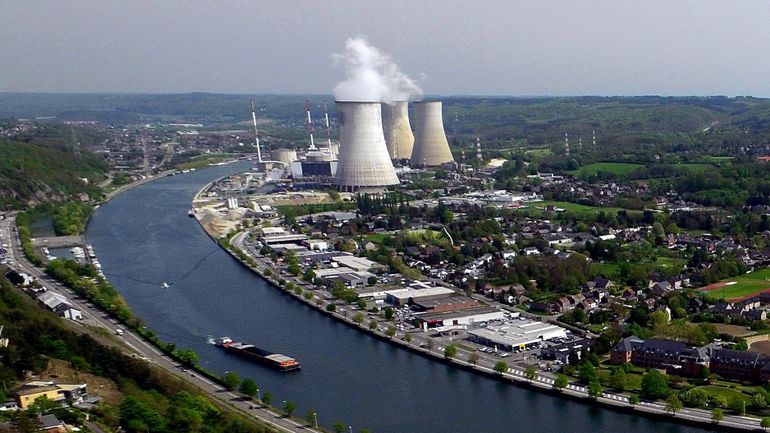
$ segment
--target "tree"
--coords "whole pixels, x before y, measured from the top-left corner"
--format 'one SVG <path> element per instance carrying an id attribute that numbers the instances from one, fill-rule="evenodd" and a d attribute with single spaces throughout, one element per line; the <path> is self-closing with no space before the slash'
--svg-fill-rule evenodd
<path id="1" fill-rule="evenodd" d="M 309 268 L 304 271 L 302 279 L 306 282 L 311 282 L 316 278 L 316 274 L 312 268 Z"/>
<path id="2" fill-rule="evenodd" d="M 718 424 L 722 421 L 724 417 L 724 413 L 722 409 L 720 408 L 714 408 L 712 411 L 711 418 L 714 423 Z"/>
<path id="3" fill-rule="evenodd" d="M 456 346 L 450 344 L 446 346 L 444 350 L 444 354 L 445 358 L 450 359 L 456 357 L 458 350 Z"/>
<path id="4" fill-rule="evenodd" d="M 654 399 L 663 398 L 669 395 L 670 391 L 666 376 L 660 373 L 656 370 L 651 370 L 643 376 L 641 383 L 641 392 L 643 396 Z"/>
<path id="5" fill-rule="evenodd" d="M 362 313 L 358 313 L 354 315 L 352 319 L 355 323 L 360 324 L 364 321 L 364 316 Z"/>
<path id="6" fill-rule="evenodd" d="M 238 387 L 241 382 L 241 380 L 238 374 L 234 372 L 229 371 L 224 374 L 221 379 L 225 386 L 229 390 L 234 390 Z"/>
<path id="7" fill-rule="evenodd" d="M 494 371 L 495 371 L 501 375 L 506 372 L 507 372 L 508 368 L 508 364 L 506 362 L 502 361 L 498 361 L 494 366 Z"/>
<path id="8" fill-rule="evenodd" d="M 389 326 L 386 331 L 386 335 L 388 335 L 388 337 L 393 338 L 395 335 L 396 337 L 397 332 L 396 328 L 393 326 Z"/>
<path id="9" fill-rule="evenodd" d="M 476 352 L 472 352 L 468 357 L 468 363 L 472 365 L 476 365 L 478 362 L 480 357 L 478 353 Z"/>
<path id="10" fill-rule="evenodd" d="M 261 399 L 263 404 L 267 406 L 270 406 L 272 402 L 272 394 L 268 392 L 267 392 L 263 394 Z"/>
<path id="11" fill-rule="evenodd" d="M 611 387 L 612 387 L 618 391 L 623 392 L 626 386 L 626 378 L 625 371 L 621 368 L 615 368 L 610 375 L 609 382 Z"/>
<path id="12" fill-rule="evenodd" d="M 345 425 L 342 421 L 338 421 L 334 423 L 333 428 L 334 432 L 337 433 L 343 433 L 345 429 Z"/>
<path id="13" fill-rule="evenodd" d="M 411 334 L 407 333 L 404 337 L 404 342 L 405 340 L 408 344 L 409 343 L 411 342 L 413 338 Z"/>
<path id="14" fill-rule="evenodd" d="M 631 394 L 629 397 L 629 402 L 631 405 L 635 405 L 640 403 L 640 397 L 636 394 Z"/>
<path id="15" fill-rule="evenodd" d="M 763 429 L 767 430 L 768 427 L 770 427 L 770 417 L 763 417 L 761 420 L 760 425 Z"/>
<path id="16" fill-rule="evenodd" d="M 392 320 L 394 316 L 394 309 L 391 307 L 387 307 L 383 310 L 386 321 L 387 320 Z"/>
<path id="17" fill-rule="evenodd" d="M 246 379 L 241 382 L 239 390 L 240 392 L 250 398 L 254 398 L 257 393 L 258 387 L 254 380 L 250 379 Z"/>
<path id="18" fill-rule="evenodd" d="M 327 311 L 332 312 L 336 311 L 336 304 L 330 302 L 325 308 Z"/>
<path id="19" fill-rule="evenodd" d="M 193 367 L 197 366 L 199 359 L 196 353 L 191 349 L 187 349 L 185 350 L 177 351 L 176 356 L 182 364 L 189 368 L 193 368 Z"/>
<path id="20" fill-rule="evenodd" d="M 537 371 L 535 367 L 531 365 L 528 365 L 525 370 L 525 376 L 528 381 L 531 382 L 535 379 L 537 375 Z"/>
<path id="21" fill-rule="evenodd" d="M 588 388 L 588 394 L 591 398 L 596 399 L 600 396 L 602 395 L 603 390 L 601 384 L 597 381 L 599 380 L 596 380 L 589 383 Z"/>
<path id="22" fill-rule="evenodd" d="M 373 331 L 378 329 L 378 324 L 376 320 L 372 319 L 369 323 L 368 328 Z"/>
<path id="23" fill-rule="evenodd" d="M 567 376 L 561 373 L 558 373 L 554 381 L 553 388 L 561 390 L 567 387 L 569 383 L 569 380 Z"/>
<path id="24" fill-rule="evenodd" d="M 578 373 L 578 377 L 581 382 L 588 384 L 597 380 L 597 376 L 596 373 L 595 368 L 592 364 L 588 362 L 584 362 L 579 368 Z"/>
<path id="25" fill-rule="evenodd" d="M 665 408 L 666 412 L 670 412 L 675 415 L 677 411 L 682 410 L 683 404 L 676 394 L 672 393 L 666 398 L 666 406 Z"/>
<path id="26" fill-rule="evenodd" d="M 752 402 L 753 406 L 759 409 L 761 409 L 767 407 L 767 403 L 765 398 L 763 394 L 759 393 L 755 393 L 752 398 Z"/>
<path id="27" fill-rule="evenodd" d="M 291 417 L 293 413 L 296 409 L 296 405 L 294 402 L 290 401 L 285 401 L 284 403 L 283 410 L 287 417 Z"/>

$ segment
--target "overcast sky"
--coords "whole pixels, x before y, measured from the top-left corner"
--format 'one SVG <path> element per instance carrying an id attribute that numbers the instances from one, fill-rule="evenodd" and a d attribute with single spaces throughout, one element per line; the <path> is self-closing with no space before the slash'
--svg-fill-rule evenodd
<path id="1" fill-rule="evenodd" d="M 619 1 L 549 1 L 545 0 L 455 1 L 267 1 L 113 0 L 78 1 L 0 0 L 0 91 L 121 92 L 329 93 L 345 73 L 331 61 L 332 53 L 342 51 L 347 37 L 362 35 L 385 52 L 429 94 L 552 95 L 711 95 L 716 94 L 770 96 L 770 1 Z"/>

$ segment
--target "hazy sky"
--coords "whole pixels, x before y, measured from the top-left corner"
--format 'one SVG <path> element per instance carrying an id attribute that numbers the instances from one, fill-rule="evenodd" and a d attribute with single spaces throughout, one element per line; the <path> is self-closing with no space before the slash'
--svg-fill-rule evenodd
<path id="1" fill-rule="evenodd" d="M 268 1 L 114 0 L 81 1 L 0 0 L 0 91 L 131 92 L 329 93 L 345 73 L 331 61 L 331 53 L 343 51 L 347 37 L 362 35 L 385 52 L 429 94 L 578 95 L 652 94 L 675 95 L 743 95 L 770 96 L 770 1 L 641 1 L 554 1 L 542 0 L 520 1 L 427 1 Z"/>

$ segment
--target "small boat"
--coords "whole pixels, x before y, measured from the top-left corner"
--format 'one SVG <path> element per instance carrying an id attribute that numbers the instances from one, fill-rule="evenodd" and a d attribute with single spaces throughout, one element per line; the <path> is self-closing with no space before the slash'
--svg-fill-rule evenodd
<path id="1" fill-rule="evenodd" d="M 163 282 L 161 285 L 161 288 L 169 288 L 170 286 L 167 282 Z"/>
<path id="2" fill-rule="evenodd" d="M 195 210 L 191 208 L 192 209 L 188 210 L 188 213 L 187 213 L 189 217 L 194 217 L 195 215 Z"/>

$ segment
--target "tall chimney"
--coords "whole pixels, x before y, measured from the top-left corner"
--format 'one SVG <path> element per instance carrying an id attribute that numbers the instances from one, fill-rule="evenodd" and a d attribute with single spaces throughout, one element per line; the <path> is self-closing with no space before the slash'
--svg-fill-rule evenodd
<path id="1" fill-rule="evenodd" d="M 380 102 L 362 102 L 336 101 L 338 121 L 340 125 L 340 153 L 335 178 L 335 183 L 341 191 L 374 191 L 383 190 L 386 186 L 399 184 L 399 182 L 387 150 L 382 126 L 381 107 Z"/>
<path id="2" fill-rule="evenodd" d="M 414 142 L 414 136 L 412 132 L 408 114 L 408 105 L 407 101 L 396 101 L 391 105 L 383 103 L 382 108 L 384 133 L 389 156 L 393 159 L 411 158 Z"/>
<path id="3" fill-rule="evenodd" d="M 411 160 L 411 165 L 420 166 L 437 166 L 454 161 L 444 130 L 442 112 L 442 104 L 439 100 L 434 102 L 414 102 L 415 122 L 415 138 L 414 147 Z"/>

